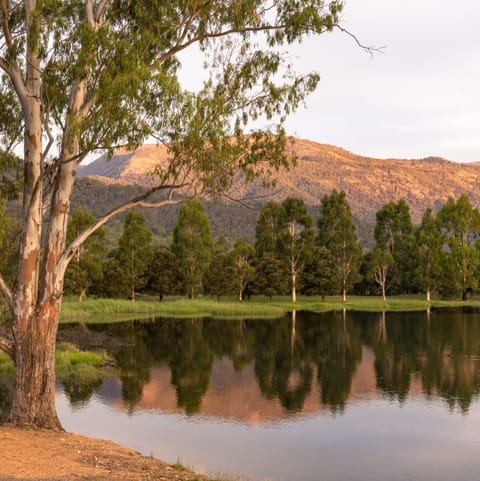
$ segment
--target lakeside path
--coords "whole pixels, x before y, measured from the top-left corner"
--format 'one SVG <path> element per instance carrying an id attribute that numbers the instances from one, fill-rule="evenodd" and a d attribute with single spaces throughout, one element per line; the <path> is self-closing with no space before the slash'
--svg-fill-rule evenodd
<path id="1" fill-rule="evenodd" d="M 36 431 L 16 429 L 6 426 L 0 426 L 0 481 L 174 481 L 207 481 L 207 478 L 183 468 L 172 467 L 161 461 L 151 457 L 145 457 L 130 449 L 124 448 L 109 441 L 95 439 L 64 432 Z"/>

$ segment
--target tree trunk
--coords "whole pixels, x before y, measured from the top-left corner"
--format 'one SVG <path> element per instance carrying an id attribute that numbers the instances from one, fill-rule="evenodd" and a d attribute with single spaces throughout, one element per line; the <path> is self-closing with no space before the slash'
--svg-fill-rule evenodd
<path id="1" fill-rule="evenodd" d="M 27 321 L 28 329 L 22 336 L 16 339 L 15 361 L 16 367 L 13 394 L 13 401 L 8 422 L 15 426 L 57 430 L 62 430 L 60 422 L 56 413 L 55 398 L 55 345 L 59 312 L 59 303 L 55 306 L 51 305 L 41 311 L 37 318 Z"/>
<path id="2" fill-rule="evenodd" d="M 462 291 L 462 301 L 466 301 L 467 299 L 467 289 L 463 288 Z"/>
<path id="3" fill-rule="evenodd" d="M 80 293 L 78 297 L 78 301 L 81 302 L 82 302 L 85 295 L 86 295 L 87 289 L 88 288 L 83 288 Z"/>
<path id="4" fill-rule="evenodd" d="M 346 284 L 344 281 L 343 285 L 342 294 L 342 301 L 345 303 L 347 299 L 347 295 Z"/>
<path id="5" fill-rule="evenodd" d="M 427 289 L 426 294 L 426 298 L 427 302 L 430 302 L 431 300 L 431 294 L 430 289 Z"/>
<path id="6" fill-rule="evenodd" d="M 292 293 L 291 291 L 292 299 L 292 303 L 296 303 L 296 274 L 294 273 L 292 273 Z"/>
<path id="7" fill-rule="evenodd" d="M 383 301 L 386 301 L 386 297 L 385 284 L 382 284 L 382 295 Z"/>

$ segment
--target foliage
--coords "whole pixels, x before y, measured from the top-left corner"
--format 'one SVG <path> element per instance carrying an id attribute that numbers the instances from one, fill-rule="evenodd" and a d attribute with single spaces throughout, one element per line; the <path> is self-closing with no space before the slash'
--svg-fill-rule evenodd
<path id="1" fill-rule="evenodd" d="M 241 238 L 236 238 L 231 254 L 235 279 L 236 279 L 237 289 L 239 300 L 242 301 L 246 290 L 248 286 L 255 278 L 255 268 L 253 264 L 255 257 L 255 251 L 254 247 L 246 242 Z"/>
<path id="2" fill-rule="evenodd" d="M 0 271 L 9 285 L 13 284 L 15 277 L 15 270 L 18 258 L 17 254 L 18 250 L 20 227 L 19 222 L 7 213 L 5 202 L 0 199 Z"/>
<path id="3" fill-rule="evenodd" d="M 267 253 L 273 254 L 277 252 L 280 237 L 284 222 L 283 216 L 284 212 L 280 204 L 274 201 L 269 201 L 262 209 L 258 218 L 255 230 L 255 249 L 257 258 L 261 258 Z"/>
<path id="4" fill-rule="evenodd" d="M 257 274 L 256 290 L 263 290 L 270 298 L 274 295 L 284 291 L 284 287 L 277 277 L 284 271 L 289 276 L 288 280 L 292 294 L 292 301 L 295 302 L 297 283 L 300 279 L 307 261 L 312 256 L 313 238 L 312 220 L 303 201 L 296 198 L 288 198 L 281 204 L 271 201 L 262 209 L 257 223 L 255 248 L 257 260 L 256 265 Z"/>
<path id="5" fill-rule="evenodd" d="M 407 292 L 413 284 L 413 280 L 414 267 L 416 262 L 413 255 L 415 251 L 413 248 L 413 227 L 410 214 L 409 207 L 404 199 L 400 199 L 398 202 L 390 202 L 384 205 L 376 214 L 376 224 L 374 229 L 375 247 L 389 252 L 393 259 L 393 263 L 390 268 L 385 286 L 401 292 Z"/>
<path id="6" fill-rule="evenodd" d="M 173 232 L 172 250 L 175 254 L 179 262 L 183 278 L 184 288 L 190 298 L 195 299 L 202 288 L 202 279 L 208 268 L 212 255 L 213 243 L 210 226 L 202 204 L 197 200 L 192 200 L 181 206 L 179 213 L 178 220 Z"/>
<path id="7" fill-rule="evenodd" d="M 103 258 L 105 251 L 105 233 L 104 229 L 98 229 L 79 247 L 65 274 L 64 287 L 64 292 L 68 295 L 77 295 L 80 302 L 88 292 L 93 283 L 101 281 L 103 277 Z M 67 230 L 67 242 L 70 243 L 87 228 L 94 224 L 95 220 L 91 213 L 83 209 L 76 209 L 71 216 Z"/>
<path id="8" fill-rule="evenodd" d="M 141 211 L 135 209 L 128 211 L 125 217 L 123 233 L 119 240 L 119 244 L 116 256 L 129 286 L 131 299 L 135 301 L 135 291 L 145 286 L 147 282 L 146 272 L 152 258 L 153 253 L 152 240 L 152 233 L 146 228 L 144 215 Z"/>
<path id="9" fill-rule="evenodd" d="M 430 300 L 430 293 L 438 288 L 442 281 L 443 266 L 445 265 L 446 258 L 445 254 L 442 250 L 445 242 L 445 238 L 442 234 L 438 220 L 433 214 L 431 209 L 427 209 L 424 214 L 420 226 L 414 229 L 415 237 L 415 246 L 418 260 L 416 268 L 416 275 L 418 284 L 427 294 L 427 300 Z"/>
<path id="10" fill-rule="evenodd" d="M 304 203 L 301 199 L 289 197 L 282 203 L 283 217 L 284 223 L 280 234 L 278 246 L 278 255 L 285 263 L 290 276 L 290 284 L 292 295 L 292 302 L 296 303 L 296 291 L 306 263 L 311 258 L 313 249 L 314 233 L 312 227 L 312 218 L 308 212 Z"/>
<path id="11" fill-rule="evenodd" d="M 320 207 L 320 214 L 318 220 L 318 232 L 316 241 L 319 246 L 328 250 L 332 259 L 335 263 L 336 275 L 331 278 L 339 281 L 338 291 L 342 291 L 345 301 L 347 292 L 353 285 L 358 280 L 360 263 L 362 251 L 361 246 L 359 245 L 351 212 L 344 191 L 339 192 L 334 189 L 330 195 L 326 195 L 322 197 Z"/>
<path id="12" fill-rule="evenodd" d="M 131 287 L 128 281 L 128 278 L 123 267 L 116 257 L 116 251 L 113 251 L 105 260 L 102 267 L 103 273 L 103 278 L 95 287 L 94 294 L 102 297 L 113 298 L 131 298 Z"/>
<path id="13" fill-rule="evenodd" d="M 181 291 L 181 275 L 179 263 L 175 255 L 169 247 L 159 246 L 154 251 L 152 260 L 149 265 L 147 271 L 148 282 L 146 288 L 147 292 L 155 292 L 161 301 L 167 295 L 179 294 Z"/>
<path id="14" fill-rule="evenodd" d="M 438 217 L 442 231 L 447 238 L 448 254 L 446 258 L 445 270 L 447 283 L 452 282 L 452 287 L 455 287 L 462 292 L 462 300 L 466 299 L 468 289 L 475 289 L 478 285 L 478 275 L 477 270 L 480 264 L 480 252 L 475 242 L 479 239 L 480 225 L 480 212 L 472 206 L 467 196 L 463 195 L 456 201 L 451 197 L 447 202 L 438 212 Z"/>
<path id="15" fill-rule="evenodd" d="M 257 257 L 255 263 L 255 277 L 253 291 L 258 294 L 262 294 L 268 297 L 271 301 L 273 296 L 288 293 L 288 273 L 285 268 L 285 264 L 272 253 L 266 253 L 261 257 Z"/>
<path id="16" fill-rule="evenodd" d="M 370 259 L 369 276 L 374 279 L 381 291 L 383 300 L 386 300 L 387 283 L 390 269 L 394 266 L 394 258 L 390 251 L 386 248 L 376 247 L 373 251 Z"/>
<path id="17" fill-rule="evenodd" d="M 341 282 L 338 276 L 338 271 L 336 263 L 330 250 L 322 247 L 314 246 L 311 258 L 306 262 L 303 274 L 302 281 L 301 293 L 308 295 L 334 295 L 339 293 Z"/>
<path id="18" fill-rule="evenodd" d="M 235 276 L 232 256 L 228 247 L 226 240 L 222 237 L 218 238 L 213 247 L 212 256 L 209 266 L 203 278 L 204 294 L 215 296 L 220 300 L 221 296 L 232 295 L 235 291 Z"/>

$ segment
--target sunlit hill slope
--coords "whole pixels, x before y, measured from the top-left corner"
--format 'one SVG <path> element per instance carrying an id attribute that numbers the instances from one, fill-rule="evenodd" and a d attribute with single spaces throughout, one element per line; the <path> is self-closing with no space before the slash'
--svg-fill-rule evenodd
<path id="1" fill-rule="evenodd" d="M 415 222 L 418 222 L 425 208 L 430 207 L 437 208 L 451 196 L 457 197 L 463 194 L 468 194 L 475 206 L 480 206 L 480 163 L 457 163 L 434 157 L 422 159 L 377 159 L 360 156 L 335 146 L 321 144 L 296 138 L 295 149 L 298 160 L 297 165 L 290 170 L 279 172 L 276 191 L 271 193 L 273 199 L 281 200 L 289 196 L 299 196 L 310 206 L 318 205 L 322 196 L 334 189 L 345 191 L 353 213 L 361 230 L 362 224 L 373 226 L 376 211 L 386 202 L 403 198 L 408 202 Z M 89 177 L 111 186 L 115 184 L 126 185 L 150 185 L 153 179 L 148 174 L 160 163 L 165 162 L 167 152 L 165 146 L 144 145 L 133 152 L 118 151 L 110 160 L 102 156 L 90 164 L 79 169 L 79 177 Z M 234 191 L 238 196 L 255 197 L 266 193 L 259 183 L 246 186 L 239 182 Z M 268 198 L 261 201 L 266 202 Z"/>

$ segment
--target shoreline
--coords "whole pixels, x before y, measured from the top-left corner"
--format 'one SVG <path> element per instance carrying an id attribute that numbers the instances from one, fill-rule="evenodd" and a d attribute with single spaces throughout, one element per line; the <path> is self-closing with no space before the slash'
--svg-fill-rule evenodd
<path id="1" fill-rule="evenodd" d="M 134 450 L 121 446 L 110 441 L 87 437 L 71 433 L 13 428 L 7 425 L 0 425 L 0 451 L 2 455 L 2 462 L 0 468 L 0 481 L 17 481 L 21 480 L 36 481 L 72 480 L 88 481 L 214 481 L 207 477 L 194 472 L 178 464 L 170 465 L 161 460 L 148 456 L 144 456 Z"/>
<path id="2" fill-rule="evenodd" d="M 293 311 L 308 311 L 320 313 L 338 311 L 389 312 L 412 312 L 427 311 L 431 309 L 470 308 L 480 309 L 480 298 L 473 298 L 466 301 L 435 299 L 428 303 L 421 295 L 401 295 L 388 297 L 386 301 L 377 296 L 350 296 L 345 303 L 337 296 L 310 296 L 300 296 L 296 304 L 291 303 L 288 297 L 275 297 L 271 302 L 260 297 L 240 302 L 228 298 L 218 301 L 208 298 L 193 300 L 174 298 L 165 300 L 161 302 L 154 300 L 131 301 L 118 299 L 87 299 L 81 302 L 71 298 L 66 298 L 62 306 L 61 323 L 110 323 L 142 319 L 149 320 L 162 317 L 175 318 L 192 318 L 253 319 L 272 319 L 279 318 Z"/>

